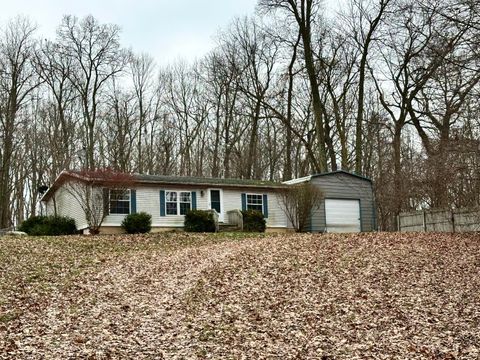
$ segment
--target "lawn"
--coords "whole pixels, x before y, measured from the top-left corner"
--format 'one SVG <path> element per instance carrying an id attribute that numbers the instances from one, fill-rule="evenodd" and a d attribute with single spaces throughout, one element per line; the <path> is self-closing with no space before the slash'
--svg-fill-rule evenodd
<path id="1" fill-rule="evenodd" d="M 0 359 L 86 358 L 221 359 L 480 359 L 480 235 L 420 234 L 296 235 L 249 235 L 233 234 L 203 235 L 170 233 L 160 235 L 45 238 L 0 238 Z"/>

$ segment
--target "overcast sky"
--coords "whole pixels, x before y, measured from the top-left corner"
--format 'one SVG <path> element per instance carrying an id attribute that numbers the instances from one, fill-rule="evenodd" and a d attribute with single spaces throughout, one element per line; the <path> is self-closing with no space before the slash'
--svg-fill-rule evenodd
<path id="1" fill-rule="evenodd" d="M 122 29 L 121 39 L 124 47 L 130 47 L 137 52 L 146 52 L 152 55 L 159 64 L 165 64 L 180 58 L 192 60 L 196 57 L 200 57 L 213 47 L 213 38 L 218 30 L 227 26 L 233 17 L 253 14 L 257 0 L 82 0 L 78 1 L 68 0 L 10 0 L 2 2 L 0 13 L 0 24 L 4 24 L 7 20 L 19 14 L 27 16 L 38 24 L 38 34 L 45 38 L 54 38 L 55 30 L 64 15 L 69 14 L 81 17 L 90 14 L 103 23 L 114 23 L 120 25 Z"/>

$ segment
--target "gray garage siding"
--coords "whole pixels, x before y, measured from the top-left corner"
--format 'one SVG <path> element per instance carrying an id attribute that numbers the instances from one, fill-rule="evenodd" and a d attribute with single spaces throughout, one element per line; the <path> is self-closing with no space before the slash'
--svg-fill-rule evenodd
<path id="1" fill-rule="evenodd" d="M 324 198 L 339 199 L 360 199 L 361 227 L 362 231 L 372 231 L 376 229 L 376 223 L 372 187 L 371 181 L 345 173 L 340 172 L 338 173 L 333 173 L 317 176 L 312 176 L 311 183 L 319 187 L 323 192 Z M 309 231 L 316 232 L 324 232 L 326 227 L 325 204 L 323 199 L 318 208 L 313 211 L 310 223 Z"/>

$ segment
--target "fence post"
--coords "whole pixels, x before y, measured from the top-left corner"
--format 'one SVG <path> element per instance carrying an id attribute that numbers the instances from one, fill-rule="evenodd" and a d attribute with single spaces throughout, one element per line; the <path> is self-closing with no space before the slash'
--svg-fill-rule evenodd
<path id="1" fill-rule="evenodd" d="M 426 212 L 427 211 L 423 210 L 423 228 L 424 232 L 427 232 L 426 215 Z"/>
<path id="2" fill-rule="evenodd" d="M 454 233 L 456 232 L 455 225 L 455 221 L 454 210 L 451 210 L 451 216 L 452 228 L 452 232 Z"/>

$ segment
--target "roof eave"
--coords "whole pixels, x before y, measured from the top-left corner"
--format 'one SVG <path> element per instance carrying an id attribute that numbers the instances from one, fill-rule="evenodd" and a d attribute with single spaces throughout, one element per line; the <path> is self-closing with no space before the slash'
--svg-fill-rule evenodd
<path id="1" fill-rule="evenodd" d="M 283 184 L 271 184 L 273 185 L 265 184 L 236 184 L 214 183 L 188 182 L 163 181 L 155 180 L 133 180 L 137 183 L 141 184 L 162 185 L 170 185 L 177 186 L 181 185 L 190 186 L 212 187 L 216 187 L 220 188 L 224 187 L 237 188 L 248 188 L 269 189 L 282 189 L 287 187 Z"/>
<path id="2" fill-rule="evenodd" d="M 335 171 L 323 173 L 314 174 L 310 175 L 311 177 L 311 178 L 338 174 L 341 173 L 355 177 L 357 177 L 357 178 L 371 182 L 373 181 L 370 178 L 350 172 L 343 170 L 337 170 Z"/>
<path id="3" fill-rule="evenodd" d="M 62 170 L 53 183 L 49 188 L 43 195 L 40 200 L 40 201 L 44 202 L 49 200 L 50 198 L 63 183 L 67 178 L 75 178 L 81 181 L 89 181 L 89 180 L 76 173 L 73 173 L 67 170 Z"/>

